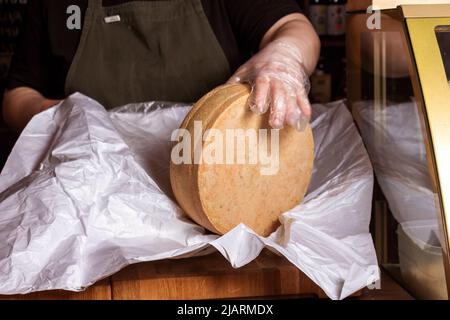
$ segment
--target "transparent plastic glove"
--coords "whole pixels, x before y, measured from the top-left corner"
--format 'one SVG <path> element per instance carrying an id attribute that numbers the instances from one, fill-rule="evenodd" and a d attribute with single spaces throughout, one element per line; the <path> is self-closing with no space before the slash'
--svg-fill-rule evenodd
<path id="1" fill-rule="evenodd" d="M 282 129 L 286 124 L 300 131 L 304 131 L 311 118 L 311 108 L 308 96 L 310 89 L 310 84 L 309 77 L 303 63 L 303 57 L 300 51 L 295 47 L 281 40 L 270 43 L 243 65 L 236 72 L 227 83 L 249 83 L 252 87 L 252 93 L 250 99 L 250 108 L 256 113 L 261 115 L 266 113 L 270 108 L 270 125 L 276 129 Z"/>

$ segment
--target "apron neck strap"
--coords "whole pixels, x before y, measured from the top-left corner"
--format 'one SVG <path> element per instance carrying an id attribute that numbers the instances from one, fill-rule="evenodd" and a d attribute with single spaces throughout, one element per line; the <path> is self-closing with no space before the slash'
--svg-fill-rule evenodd
<path id="1" fill-rule="evenodd" d="M 103 6 L 103 0 L 89 0 L 88 5 L 91 9 L 101 9 Z"/>

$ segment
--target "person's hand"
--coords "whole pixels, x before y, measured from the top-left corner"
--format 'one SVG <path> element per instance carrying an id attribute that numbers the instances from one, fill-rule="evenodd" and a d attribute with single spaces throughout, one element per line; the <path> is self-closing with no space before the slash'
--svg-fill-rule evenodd
<path id="1" fill-rule="evenodd" d="M 300 131 L 304 131 L 311 118 L 311 107 L 308 98 L 310 87 L 309 77 L 304 66 L 301 52 L 294 46 L 281 40 L 277 40 L 270 43 L 237 70 L 227 83 L 249 83 L 252 87 L 252 93 L 250 99 L 250 106 L 251 110 L 258 114 L 265 114 L 270 108 L 270 125 L 276 129 L 282 129 L 286 124 Z"/>
<path id="2" fill-rule="evenodd" d="M 62 101 L 63 100 L 58 100 L 46 99 L 44 100 L 43 100 L 40 106 L 40 112 L 42 112 L 56 105 Z"/>
<path id="3" fill-rule="evenodd" d="M 60 100 L 55 100 L 47 99 L 39 92 L 32 88 L 26 87 L 19 87 L 14 89 L 5 91 L 3 102 L 3 113 L 5 121 L 10 127 L 18 132 L 21 132 L 35 115 L 50 108 L 60 102 Z"/>

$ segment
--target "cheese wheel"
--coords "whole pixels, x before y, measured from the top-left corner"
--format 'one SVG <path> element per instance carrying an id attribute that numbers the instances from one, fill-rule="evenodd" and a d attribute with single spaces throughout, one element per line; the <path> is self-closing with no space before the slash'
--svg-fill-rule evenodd
<path id="1" fill-rule="evenodd" d="M 221 86 L 206 95 L 195 105 L 182 124 L 181 129 L 189 133 L 191 141 L 187 144 L 184 137 L 177 142 L 177 152 L 172 151 L 172 161 L 170 169 L 171 186 L 178 203 L 190 218 L 200 225 L 217 234 L 225 234 L 241 223 L 246 225 L 261 236 L 268 236 L 279 227 L 279 216 L 300 204 L 306 194 L 312 173 L 314 158 L 314 145 L 312 131 L 309 125 L 304 132 L 299 132 L 289 127 L 279 130 L 272 130 L 268 123 L 268 115 L 260 116 L 253 113 L 248 106 L 248 99 L 251 91 L 250 86 L 239 84 Z M 178 152 L 190 161 L 181 162 L 173 159 Z M 181 148 L 183 140 L 190 148 Z"/>

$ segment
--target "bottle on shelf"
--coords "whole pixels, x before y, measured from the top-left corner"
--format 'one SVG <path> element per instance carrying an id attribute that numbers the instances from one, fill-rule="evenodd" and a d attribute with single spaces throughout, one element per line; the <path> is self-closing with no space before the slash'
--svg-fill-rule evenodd
<path id="1" fill-rule="evenodd" d="M 329 103 L 332 99 L 332 78 L 331 74 L 327 73 L 324 66 L 323 62 L 318 65 L 316 70 L 311 77 L 311 91 L 310 96 L 311 102 L 316 103 Z"/>
<path id="2" fill-rule="evenodd" d="M 327 35 L 328 29 L 327 23 L 328 17 L 328 10 L 329 0 L 311 0 L 309 4 L 309 18 L 316 31 L 318 35 Z"/>
<path id="3" fill-rule="evenodd" d="M 337 36 L 344 35 L 346 26 L 346 0 L 331 0 L 327 7 L 327 35 Z"/>

